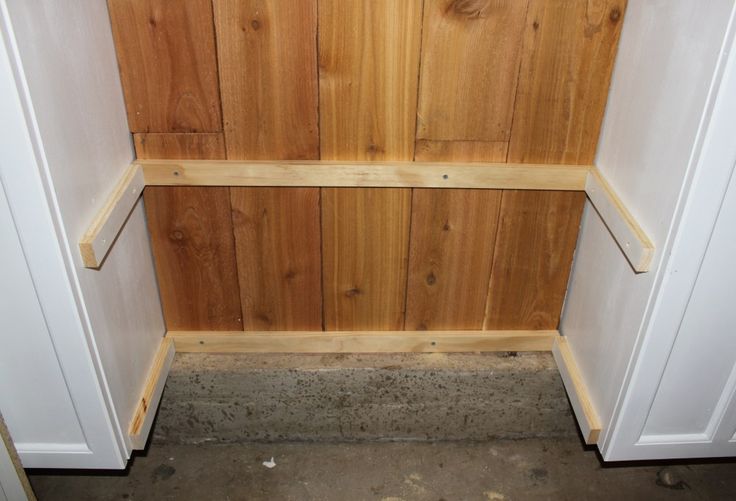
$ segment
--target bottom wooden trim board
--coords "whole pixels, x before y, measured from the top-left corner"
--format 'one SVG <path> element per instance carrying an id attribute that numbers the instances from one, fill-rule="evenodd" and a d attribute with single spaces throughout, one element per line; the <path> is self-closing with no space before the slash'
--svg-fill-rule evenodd
<path id="1" fill-rule="evenodd" d="M 134 449 L 144 449 L 163 391 L 168 374 L 175 355 L 175 347 L 172 339 L 164 338 L 155 357 L 147 378 L 143 393 L 129 428 L 129 436 Z"/>
<path id="2" fill-rule="evenodd" d="M 587 390 L 566 339 L 555 330 L 542 331 L 425 331 L 307 332 L 177 331 L 169 331 L 163 340 L 150 370 L 142 396 L 129 429 L 129 435 L 134 448 L 139 449 L 144 447 L 158 406 L 175 352 L 226 353 L 399 353 L 403 352 L 426 353 L 517 351 L 552 351 L 586 444 L 596 444 L 601 431 L 600 420 L 588 396 Z"/>
<path id="3" fill-rule="evenodd" d="M 552 350 L 553 355 L 556 362 L 575 415 L 578 422 L 586 444 L 597 444 L 601 429 L 600 419 L 589 398 L 587 388 L 579 371 L 566 339 L 559 336 L 555 341 Z"/>
<path id="4" fill-rule="evenodd" d="M 177 352 L 245 352 L 298 353 L 371 353 L 408 352 L 426 352 L 430 353 L 453 352 L 534 351 L 549 351 L 559 335 L 558 330 L 544 331 L 398 331 L 334 332 L 267 332 L 169 331 L 166 337 L 175 343 Z"/>

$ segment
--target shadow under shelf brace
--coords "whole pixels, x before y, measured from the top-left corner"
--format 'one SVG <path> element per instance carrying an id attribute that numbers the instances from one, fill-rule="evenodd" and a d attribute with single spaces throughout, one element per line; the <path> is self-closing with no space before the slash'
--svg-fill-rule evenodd
<path id="1" fill-rule="evenodd" d="M 78 244 L 85 267 L 96 269 L 100 267 L 133 208 L 146 186 L 351 187 L 514 189 L 584 191 L 634 271 L 640 273 L 649 271 L 655 248 L 639 224 L 595 166 L 531 164 L 481 163 L 371 162 L 203 161 L 147 160 L 132 162 Z M 601 424 L 567 341 L 558 331 L 482 331 L 294 332 L 240 332 L 168 332 L 163 339 L 148 375 L 147 381 L 129 429 L 130 438 L 137 449 L 144 446 L 175 352 L 269 352 L 273 353 L 426 352 L 552 351 L 586 443 L 596 444 L 601 431 Z"/>

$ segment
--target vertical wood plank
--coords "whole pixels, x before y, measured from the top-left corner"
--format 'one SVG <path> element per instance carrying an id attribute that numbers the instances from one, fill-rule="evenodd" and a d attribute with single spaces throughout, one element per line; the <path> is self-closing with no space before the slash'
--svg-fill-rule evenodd
<path id="1" fill-rule="evenodd" d="M 417 139 L 447 140 L 508 141 L 509 137 L 519 68 L 523 31 L 528 0 L 425 0 L 421 63 L 421 72 L 417 127 Z"/>
<path id="2" fill-rule="evenodd" d="M 415 161 L 421 161 L 448 162 L 505 162 L 507 156 L 508 142 L 460 141 L 439 141 L 423 140 L 419 139 L 416 144 Z"/>
<path id="3" fill-rule="evenodd" d="M 237 276 L 230 208 L 229 187 L 147 187 L 143 192 L 165 319 L 168 330 L 242 330 L 240 295 Z"/>
<path id="4" fill-rule="evenodd" d="M 322 160 L 411 160 L 413 156 L 415 130 L 422 0 L 319 0 L 319 60 L 320 140 Z"/>
<path id="5" fill-rule="evenodd" d="M 126 105 L 130 132 L 214 132 L 222 130 L 211 0 L 189 0 L 181 2 L 166 0 L 108 0 L 109 10 Z"/>
<path id="6" fill-rule="evenodd" d="M 214 0 L 215 18 L 225 134 L 229 159 L 319 159 L 316 34 L 317 30 L 317 0 Z"/>
<path id="7" fill-rule="evenodd" d="M 319 0 L 320 151 L 322 160 L 413 160 L 414 146 L 422 0 L 397 1 Z M 325 330 L 393 330 L 403 328 L 405 306 L 411 189 L 322 189 L 322 202 L 324 318 Z"/>
<path id="8" fill-rule="evenodd" d="M 509 153 L 509 162 L 571 163 L 588 164 L 593 162 L 604 110 L 626 4 L 626 0 L 530 0 L 518 88 Z"/>
<path id="9" fill-rule="evenodd" d="M 454 330 L 481 329 L 483 325 L 489 279 L 491 269 L 501 195 L 501 190 L 413 189 L 410 255 L 407 296 L 406 330 Z"/>
<path id="10" fill-rule="evenodd" d="M 326 330 L 399 330 L 403 328 L 404 319 L 411 189 L 368 188 L 330 188 L 322 190 L 324 322 Z"/>
<path id="11" fill-rule="evenodd" d="M 224 138 L 222 133 L 139 133 L 134 135 L 134 141 L 137 159 L 174 159 L 178 160 L 197 159 L 219 160 L 226 158 Z"/>
<path id="12" fill-rule="evenodd" d="M 585 197 L 584 193 L 576 192 L 504 190 L 503 194 L 486 310 L 485 329 L 557 329 L 565 295 Z"/>
<path id="13" fill-rule="evenodd" d="M 311 188 L 231 188 L 231 195 L 239 277 L 245 330 L 290 330 L 305 331 L 322 329 L 322 313 L 319 190 Z"/>

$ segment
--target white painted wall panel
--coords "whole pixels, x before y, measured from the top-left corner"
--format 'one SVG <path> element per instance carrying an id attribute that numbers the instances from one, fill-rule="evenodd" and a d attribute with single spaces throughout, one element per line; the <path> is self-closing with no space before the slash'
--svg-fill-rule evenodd
<path id="1" fill-rule="evenodd" d="M 126 433 L 153 357 L 165 331 L 141 201 L 134 210 L 111 252 L 99 271 L 83 268 L 76 243 L 133 156 L 106 2 L 94 0 L 67 2 L 9 0 L 8 7 L 50 178 L 52 196 L 56 199 L 67 244 L 67 257 L 73 264 L 73 279 L 83 301 L 83 316 L 98 354 L 106 388 L 110 395 L 115 418 L 129 450 L 130 444 Z"/>
<path id="2" fill-rule="evenodd" d="M 0 345 L 3 353 L 0 357 L 0 406 L 8 426 L 13 432 L 14 440 L 21 449 L 24 443 L 49 443 L 66 444 L 72 447 L 86 447 L 86 441 L 53 348 L 45 321 L 15 228 L 3 187 L 0 182 L 0 278 L 0 305 L 0 316 L 2 323 L 0 330 Z"/>
<path id="3" fill-rule="evenodd" d="M 686 0 L 630 0 L 624 25 L 597 157 L 597 165 L 658 247 L 650 273 L 637 275 L 633 272 L 593 209 L 586 209 L 561 327 L 562 334 L 566 335 L 604 426 L 601 445 L 604 449 L 611 432 L 615 411 L 642 328 L 675 215 L 678 201 L 692 166 L 692 159 L 699 146 L 697 139 L 720 54 L 734 2 L 727 0 L 716 0 L 705 3 Z"/>
<path id="4" fill-rule="evenodd" d="M 736 362 L 736 241 L 736 177 L 732 177 L 730 187 L 724 202 L 694 289 L 681 324 L 661 382 L 644 428 L 644 435 L 664 435 L 702 433 L 711 434 L 709 427 L 725 388 L 729 396 L 733 389 L 727 386 Z"/>

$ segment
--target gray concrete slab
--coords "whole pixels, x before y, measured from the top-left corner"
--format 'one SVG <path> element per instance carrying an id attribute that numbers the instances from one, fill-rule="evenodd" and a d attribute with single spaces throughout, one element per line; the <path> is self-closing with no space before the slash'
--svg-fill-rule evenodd
<path id="1" fill-rule="evenodd" d="M 69 500 L 214 500 L 325 500 L 437 501 L 558 500 L 718 500 L 736 499 L 736 463 L 602 466 L 595 452 L 584 448 L 576 437 L 557 439 L 534 439 L 480 443 L 449 442 L 427 443 L 263 443 L 216 445 L 152 445 L 146 455 L 135 458 L 128 471 L 120 474 L 100 473 L 85 475 L 74 472 L 61 475 L 38 471 L 29 476 L 40 501 Z M 272 470 L 263 466 L 273 455 L 276 465 Z"/>
<path id="2" fill-rule="evenodd" d="M 484 354 L 394 354 L 388 355 L 178 354 L 171 370 L 153 432 L 155 444 L 235 443 L 251 441 L 478 440 L 542 437 L 575 436 L 576 428 L 555 363 L 550 353 L 488 353 Z"/>

